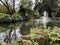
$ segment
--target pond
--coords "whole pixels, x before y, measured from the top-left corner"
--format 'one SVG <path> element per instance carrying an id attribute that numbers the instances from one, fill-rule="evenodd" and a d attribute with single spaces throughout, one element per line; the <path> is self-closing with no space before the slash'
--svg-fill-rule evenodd
<path id="1" fill-rule="evenodd" d="M 43 24 L 38 21 L 33 21 L 36 19 L 30 19 L 29 21 L 19 22 L 10 23 L 6 23 L 0 24 L 0 42 L 4 41 L 5 42 L 14 43 L 14 41 L 16 38 L 20 38 L 22 35 L 26 35 L 30 33 L 30 29 L 33 28 L 37 27 L 41 25 L 43 26 Z M 55 25 L 56 26 L 60 27 L 60 21 L 58 20 L 59 21 L 54 20 L 50 22 L 47 24 L 47 28 L 49 25 L 52 29 Z"/>

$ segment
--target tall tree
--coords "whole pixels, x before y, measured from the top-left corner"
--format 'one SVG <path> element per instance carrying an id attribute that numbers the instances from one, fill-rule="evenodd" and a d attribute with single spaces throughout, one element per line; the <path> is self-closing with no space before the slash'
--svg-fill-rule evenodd
<path id="1" fill-rule="evenodd" d="M 32 0 L 21 0 L 21 5 L 20 6 L 19 13 L 21 13 L 21 15 L 25 17 L 26 19 L 27 17 L 27 15 L 33 15 L 34 11 L 33 13 L 32 6 Z"/>
<path id="2" fill-rule="evenodd" d="M 0 4 L 0 13 L 7 13 L 8 11 L 5 6 Z"/>
<path id="3" fill-rule="evenodd" d="M 13 0 L 13 14 L 15 11 L 15 0 Z"/>
<path id="4" fill-rule="evenodd" d="M 0 1 L 7 9 L 9 14 L 13 14 L 15 11 L 15 0 L 1 0 Z M 10 1 L 11 3 L 8 2 Z"/>
<path id="5" fill-rule="evenodd" d="M 49 12 L 48 13 L 48 16 L 51 17 L 51 13 L 52 11 L 56 11 L 58 7 L 57 2 L 57 0 L 43 0 L 43 2 L 41 3 L 39 2 L 36 6 L 35 4 L 35 8 L 33 8 L 39 12 L 39 13 L 45 11 Z"/>

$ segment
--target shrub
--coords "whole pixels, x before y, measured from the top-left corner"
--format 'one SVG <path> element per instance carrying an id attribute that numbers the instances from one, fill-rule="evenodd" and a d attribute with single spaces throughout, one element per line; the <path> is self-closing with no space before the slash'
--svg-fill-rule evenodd
<path id="1" fill-rule="evenodd" d="M 48 29 L 36 28 L 30 30 L 30 35 L 34 37 L 35 33 L 39 33 L 40 32 L 44 33 L 49 36 L 49 37 L 52 42 L 57 41 L 59 41 L 60 39 L 60 27 L 55 27 L 52 29 L 50 29 L 50 26 Z"/>
<path id="2" fill-rule="evenodd" d="M 19 20 L 23 20 L 23 16 L 22 18 L 21 14 L 15 13 L 12 15 L 13 20 L 17 20 L 15 21 Z"/>
<path id="3" fill-rule="evenodd" d="M 8 22 L 15 21 L 19 21 L 23 20 L 23 17 L 21 16 L 19 16 L 21 15 L 16 13 L 11 16 L 10 14 L 0 13 L 0 22 Z"/>

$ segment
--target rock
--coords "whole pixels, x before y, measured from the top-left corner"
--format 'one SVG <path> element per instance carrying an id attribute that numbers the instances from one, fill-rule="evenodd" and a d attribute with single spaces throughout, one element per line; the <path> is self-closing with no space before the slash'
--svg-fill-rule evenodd
<path id="1" fill-rule="evenodd" d="M 7 43 L 3 42 L 2 41 L 1 45 L 7 45 Z"/>
<path id="2" fill-rule="evenodd" d="M 23 41 L 23 45 L 32 45 L 32 42 L 29 40 L 23 40 L 22 43 Z"/>
<path id="3" fill-rule="evenodd" d="M 29 35 L 25 35 L 27 36 L 23 36 L 21 37 L 22 39 L 31 40 L 31 36 Z"/>
<path id="4" fill-rule="evenodd" d="M 48 36 L 44 33 L 36 33 L 35 39 L 38 43 L 40 45 L 49 45 L 50 43 L 50 41 L 48 40 L 50 40 Z"/>
<path id="5" fill-rule="evenodd" d="M 40 45 L 49 45 L 50 44 L 49 37 L 44 33 L 34 33 L 36 34 L 33 40 L 36 41 L 38 41 L 36 42 Z M 22 36 L 19 40 L 25 45 L 32 45 L 32 40 L 30 35 L 25 35 L 27 36 Z"/>
<path id="6" fill-rule="evenodd" d="M 1 42 L 0 45 L 17 45 L 15 43 L 11 43 Z"/>
<path id="7" fill-rule="evenodd" d="M 30 41 L 31 39 L 30 35 L 25 35 L 27 36 L 22 36 L 19 40 L 19 44 L 22 45 L 32 45 L 32 42 Z"/>

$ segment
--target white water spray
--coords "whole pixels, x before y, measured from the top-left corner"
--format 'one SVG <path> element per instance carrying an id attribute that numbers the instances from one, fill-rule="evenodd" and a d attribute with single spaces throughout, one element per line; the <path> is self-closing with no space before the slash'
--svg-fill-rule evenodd
<path id="1" fill-rule="evenodd" d="M 44 16 L 42 18 L 42 22 L 45 29 L 46 27 L 46 23 L 48 23 L 47 12 L 45 10 L 43 14 Z"/>
<path id="2" fill-rule="evenodd" d="M 47 23 L 50 23 L 48 22 L 53 21 L 48 17 L 47 16 L 47 12 L 45 10 L 43 13 L 43 17 L 42 17 L 39 19 L 35 20 L 36 22 L 41 23 L 42 23 L 44 28 L 46 28 Z"/>

